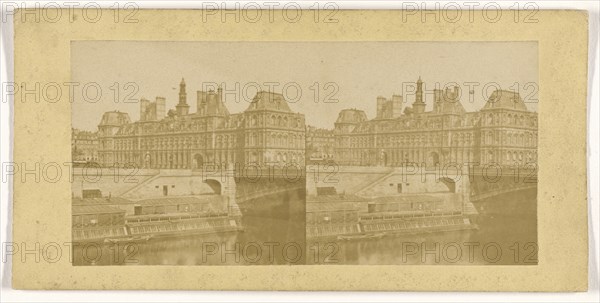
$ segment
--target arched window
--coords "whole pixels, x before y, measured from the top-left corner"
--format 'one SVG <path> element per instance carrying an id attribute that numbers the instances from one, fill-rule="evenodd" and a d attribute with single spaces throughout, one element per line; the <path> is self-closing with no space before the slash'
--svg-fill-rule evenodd
<path id="1" fill-rule="evenodd" d="M 216 137 L 216 147 L 219 148 L 220 148 L 221 144 L 221 137 L 220 135 Z"/>

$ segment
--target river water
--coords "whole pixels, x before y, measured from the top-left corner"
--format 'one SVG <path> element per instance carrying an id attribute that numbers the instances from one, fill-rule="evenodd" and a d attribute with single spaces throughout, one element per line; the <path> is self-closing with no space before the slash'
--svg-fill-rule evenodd
<path id="1" fill-rule="evenodd" d="M 324 251 L 324 244 L 308 243 L 309 256 L 307 257 L 308 263 L 317 264 L 329 263 L 350 264 L 354 265 L 361 264 L 427 264 L 431 265 L 438 264 L 449 265 L 453 264 L 468 265 L 494 264 L 499 265 L 537 265 L 537 241 L 536 188 L 493 197 L 473 204 L 480 213 L 476 220 L 479 229 L 475 230 L 456 231 L 414 235 L 404 235 L 372 240 L 337 242 Z M 322 254 L 330 253 L 337 250 L 333 258 L 325 259 Z M 315 253 L 319 247 L 319 255 Z"/>
<path id="2" fill-rule="evenodd" d="M 101 246 L 92 245 L 74 248 L 74 265 L 256 265 L 279 264 L 350 264 L 354 265 L 397 264 L 449 264 L 471 265 L 489 264 L 506 265 L 517 264 L 522 265 L 537 264 L 537 251 L 536 188 L 494 197 L 475 203 L 480 215 L 476 218 L 479 229 L 416 235 L 406 235 L 363 240 L 320 242 L 305 242 L 304 221 L 304 191 L 291 191 L 258 200 L 249 201 L 242 206 L 244 232 L 213 235 L 205 235 L 163 239 L 153 239 L 145 244 Z"/>

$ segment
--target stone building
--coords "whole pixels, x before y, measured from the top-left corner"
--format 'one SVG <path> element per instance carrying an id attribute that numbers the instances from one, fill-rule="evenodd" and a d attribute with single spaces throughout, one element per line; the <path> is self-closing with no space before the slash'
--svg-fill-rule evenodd
<path id="1" fill-rule="evenodd" d="M 401 96 L 395 96 L 390 100 L 381 97 L 377 98 L 377 116 L 369 121 L 364 111 L 356 109 L 345 109 L 340 112 L 333 131 L 335 142 L 334 160 L 341 165 L 399 166 L 406 162 L 424 163 L 430 167 L 438 164 L 476 162 L 484 164 L 495 163 L 502 165 L 537 163 L 537 113 L 528 110 L 518 93 L 499 89 L 492 94 L 479 112 L 466 112 L 461 102 L 459 87 L 449 88 L 444 91 L 437 89 L 433 91 L 433 110 L 426 111 L 422 82 L 419 77 L 414 104 L 410 107 L 406 107 L 400 115 Z"/>
<path id="2" fill-rule="evenodd" d="M 144 99 L 140 100 L 140 121 L 131 122 L 127 113 L 115 112 L 106 112 L 98 126 L 100 143 L 99 159 L 102 165 L 110 166 L 116 163 L 123 164 L 132 163 L 144 168 L 182 169 L 199 168 L 206 164 L 233 164 L 282 165 L 291 164 L 304 165 L 305 135 L 305 120 L 303 114 L 292 112 L 283 96 L 277 93 L 262 91 L 257 93 L 246 110 L 241 113 L 231 114 L 225 106 L 221 89 L 197 92 L 196 112 L 190 114 L 190 107 L 187 101 L 186 84 L 182 78 L 179 90 L 179 99 L 175 110 L 170 110 L 165 114 L 165 98 L 159 97 L 153 102 Z"/>
<path id="3" fill-rule="evenodd" d="M 72 144 L 72 161 L 79 161 L 94 162 L 98 160 L 98 154 L 99 142 L 98 137 L 96 132 L 85 131 L 73 128 L 72 129 L 72 138 L 71 136 Z"/>
<path id="4" fill-rule="evenodd" d="M 328 160 L 333 159 L 334 155 L 335 139 L 332 131 L 327 129 L 319 128 L 308 126 L 306 130 L 306 149 L 307 163 L 314 162 L 319 162 Z"/>

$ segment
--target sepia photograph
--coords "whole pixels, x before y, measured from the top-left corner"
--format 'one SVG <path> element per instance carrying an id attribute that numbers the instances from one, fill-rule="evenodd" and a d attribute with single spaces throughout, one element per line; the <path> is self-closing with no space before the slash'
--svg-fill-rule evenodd
<path id="1" fill-rule="evenodd" d="M 3 205 L 0 211 L 2 302 L 39 301 L 174 301 L 288 301 L 306 294 L 314 301 L 333 301 L 345 296 L 352 301 L 494 301 L 509 291 L 516 301 L 598 301 L 598 187 L 598 170 L 591 169 L 598 160 L 597 84 L 592 81 L 598 70 L 596 39 L 598 4 L 480 2 L 214 2 L 88 3 L 3 3 L 2 51 L 10 55 L 0 66 L 3 99 L 0 103 L 1 144 Z"/>
<path id="2" fill-rule="evenodd" d="M 75 253 L 74 265 L 206 265 L 341 264 L 364 265 L 392 264 L 537 265 L 537 123 L 538 89 L 537 42 L 185 42 L 71 41 L 72 82 L 84 83 L 82 96 L 72 104 L 72 235 L 76 250 L 100 249 L 104 258 Z"/>
<path id="3" fill-rule="evenodd" d="M 329 122 L 325 127 L 307 126 L 307 239 L 311 248 L 313 242 L 336 241 L 334 246 L 342 264 L 485 264 L 520 265 L 537 264 L 537 104 L 537 44 L 532 42 L 462 43 L 454 42 L 442 43 L 425 42 L 421 43 L 372 43 L 370 55 L 359 61 L 366 63 L 362 74 L 355 74 L 354 80 L 357 84 L 343 109 L 339 110 L 325 104 L 316 105 L 323 121 Z"/>

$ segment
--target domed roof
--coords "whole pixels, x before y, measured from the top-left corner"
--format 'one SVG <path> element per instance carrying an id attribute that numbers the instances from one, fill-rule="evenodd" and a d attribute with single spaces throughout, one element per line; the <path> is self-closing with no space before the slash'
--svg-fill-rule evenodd
<path id="1" fill-rule="evenodd" d="M 518 93 L 513 91 L 503 90 L 495 90 L 491 95 L 488 100 L 483 109 L 499 109 L 497 108 L 512 109 L 526 111 L 528 110 L 526 106 Z"/>
<path id="2" fill-rule="evenodd" d="M 361 110 L 355 109 L 345 109 L 340 112 L 336 121 L 336 123 L 360 123 L 368 120 L 365 112 Z"/>

